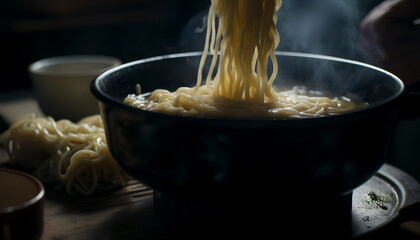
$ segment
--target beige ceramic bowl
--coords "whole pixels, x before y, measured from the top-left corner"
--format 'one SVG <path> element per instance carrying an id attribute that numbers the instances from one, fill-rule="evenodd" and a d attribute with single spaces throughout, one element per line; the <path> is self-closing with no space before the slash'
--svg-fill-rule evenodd
<path id="1" fill-rule="evenodd" d="M 77 121 L 86 116 L 99 113 L 98 103 L 90 91 L 90 84 L 93 79 L 100 74 L 105 71 L 121 64 L 120 60 L 113 57 L 93 55 L 72 55 L 68 56 L 62 56 L 43 59 L 33 63 L 29 67 L 29 72 L 35 89 L 38 102 L 40 108 L 45 115 L 50 116 L 57 120 L 64 119 L 68 119 L 73 121 Z"/>
<path id="2" fill-rule="evenodd" d="M 12 169 L 0 168 L 0 239 L 6 239 L 10 240 L 21 239 L 29 240 L 41 238 L 43 230 L 44 192 L 44 188 L 40 181 L 33 177 L 25 173 L 13 170 Z"/>

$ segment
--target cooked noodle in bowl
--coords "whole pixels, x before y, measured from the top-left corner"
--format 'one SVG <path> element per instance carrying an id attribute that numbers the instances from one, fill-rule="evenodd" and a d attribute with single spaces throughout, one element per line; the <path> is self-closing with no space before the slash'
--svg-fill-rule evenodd
<path id="1" fill-rule="evenodd" d="M 338 97 L 327 97 L 325 93 L 317 91 L 313 91 L 303 86 L 296 86 L 289 90 L 275 93 L 277 100 L 260 103 L 251 101 L 233 100 L 220 96 L 213 96 L 207 87 L 202 87 L 197 91 L 193 88 L 183 87 L 174 92 L 170 92 L 166 90 L 156 90 L 149 96 L 130 94 L 123 102 L 130 106 L 146 110 L 170 114 L 194 117 L 202 117 L 238 119 L 259 119 L 308 118 L 332 115 L 349 112 L 365 108 L 366 104 L 344 96 Z"/>
<path id="2" fill-rule="evenodd" d="M 280 40 L 276 27 L 277 19 L 276 11 L 281 7 L 282 0 L 268 0 L 256 1 L 252 0 L 236 1 L 212 0 L 208 16 L 206 39 L 203 54 L 199 66 L 196 87 L 181 87 L 175 92 L 159 89 L 152 92 L 150 96 L 146 98 L 142 95 L 129 94 L 123 102 L 128 105 L 146 110 L 185 116 L 193 116 L 215 118 L 258 118 L 271 119 L 316 117 L 332 115 L 359 110 L 366 107 L 366 103 L 354 100 L 344 96 L 332 97 L 327 97 L 325 93 L 315 92 L 301 86 L 297 86 L 290 90 L 282 91 L 276 91 L 273 85 L 278 72 L 278 65 L 275 52 Z M 206 76 L 205 84 L 202 85 L 203 68 L 209 51 L 212 55 L 210 69 Z M 273 70 L 271 75 L 267 74 L 270 62 Z M 217 66 L 217 72 L 213 79 L 212 77 Z"/>
<path id="3" fill-rule="evenodd" d="M 222 204 L 228 199 L 241 200 L 249 196 L 249 189 L 260 189 L 267 193 L 282 186 L 291 191 L 312 190 L 322 191 L 325 196 L 347 193 L 371 177 L 383 163 L 395 125 L 395 101 L 404 92 L 404 85 L 397 77 L 383 70 L 360 62 L 312 54 L 273 51 L 277 42 L 276 33 L 268 28 L 257 27 L 257 19 L 267 19 L 267 26 L 273 26 L 280 1 L 213 1 L 210 9 L 207 40 L 208 46 L 204 52 L 182 53 L 143 59 L 125 64 L 102 74 L 92 82 L 91 89 L 100 102 L 101 113 L 110 150 L 115 158 L 129 174 L 137 178 L 157 191 L 193 201 L 218 202 Z M 234 15 L 252 34 L 240 29 L 222 26 L 224 14 L 215 7 L 225 5 L 224 11 L 233 10 L 234 6 L 246 11 L 245 4 L 250 4 L 255 10 L 262 9 L 258 4 L 268 7 L 257 17 L 247 13 L 254 22 L 246 23 L 241 14 Z M 253 37 L 268 34 L 264 47 Z M 234 29 L 239 32 L 227 33 L 223 29 Z"/>

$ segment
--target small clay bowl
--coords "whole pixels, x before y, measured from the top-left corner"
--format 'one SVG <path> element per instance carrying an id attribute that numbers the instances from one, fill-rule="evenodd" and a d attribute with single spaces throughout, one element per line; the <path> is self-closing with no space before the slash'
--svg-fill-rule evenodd
<path id="1" fill-rule="evenodd" d="M 4 168 L 0 168 L 0 239 L 8 239 L 12 240 L 17 239 L 25 239 L 32 240 L 41 238 L 43 231 L 44 222 L 43 219 L 45 191 L 41 182 L 31 175 L 18 171 Z"/>

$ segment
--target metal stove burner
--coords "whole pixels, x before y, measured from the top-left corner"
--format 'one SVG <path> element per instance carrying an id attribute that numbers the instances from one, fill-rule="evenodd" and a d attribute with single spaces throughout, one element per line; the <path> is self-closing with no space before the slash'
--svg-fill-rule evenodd
<path id="1" fill-rule="evenodd" d="M 352 228 L 353 236 L 357 237 L 374 232 L 388 225 L 396 219 L 399 215 L 401 210 L 420 202 L 420 184 L 412 177 L 406 173 L 388 164 L 384 164 L 384 166 L 368 181 L 353 191 L 352 218 Z"/>

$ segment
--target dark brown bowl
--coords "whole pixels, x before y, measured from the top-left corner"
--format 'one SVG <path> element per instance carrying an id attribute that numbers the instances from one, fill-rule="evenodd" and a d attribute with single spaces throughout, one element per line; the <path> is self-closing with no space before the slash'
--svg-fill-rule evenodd
<path id="1" fill-rule="evenodd" d="M 18 171 L 4 168 L 0 168 L 0 239 L 8 239 L 12 240 L 17 239 L 40 239 L 42 235 L 44 223 L 43 219 L 45 191 L 43 186 L 39 180 L 28 174 Z"/>

